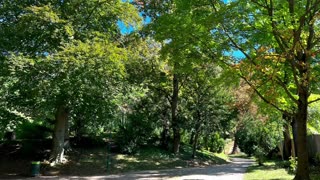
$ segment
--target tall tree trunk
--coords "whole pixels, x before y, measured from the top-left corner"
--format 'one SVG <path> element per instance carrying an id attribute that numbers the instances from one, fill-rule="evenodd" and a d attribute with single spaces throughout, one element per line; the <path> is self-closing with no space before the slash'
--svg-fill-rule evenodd
<path id="1" fill-rule="evenodd" d="M 210 132 L 209 134 L 208 130 L 205 130 L 204 133 L 203 141 L 205 149 L 208 150 L 209 149 L 208 144 Z"/>
<path id="2" fill-rule="evenodd" d="M 239 153 L 238 149 L 238 145 L 235 137 L 234 140 L 234 141 L 232 150 L 230 154 L 235 154 Z"/>
<path id="3" fill-rule="evenodd" d="M 302 85 L 299 90 L 298 111 L 296 116 L 297 128 L 297 144 L 298 152 L 297 150 L 298 160 L 298 165 L 296 174 L 294 179 L 297 180 L 310 180 L 309 173 L 308 150 L 307 147 L 307 120 L 308 96 L 308 92 L 306 87 Z"/>
<path id="4" fill-rule="evenodd" d="M 193 145 L 192 158 L 195 158 L 196 151 L 198 143 L 199 136 L 200 132 L 200 130 L 199 130 L 195 132 L 195 135 Z"/>
<path id="5" fill-rule="evenodd" d="M 193 145 L 194 141 L 195 133 L 195 131 L 192 131 L 190 136 L 189 143 L 191 145 Z"/>
<path id="6" fill-rule="evenodd" d="M 290 130 L 289 125 L 291 119 L 293 119 L 289 117 L 285 114 L 283 114 L 283 121 L 284 119 L 283 128 L 283 149 L 282 156 L 284 160 L 288 160 L 291 155 L 291 149 L 292 143 L 291 145 Z"/>
<path id="7" fill-rule="evenodd" d="M 292 117 L 291 125 L 292 129 L 293 139 L 293 145 L 292 149 L 293 147 L 292 155 L 295 157 L 297 157 L 298 149 L 298 128 L 297 117 Z"/>
<path id="8" fill-rule="evenodd" d="M 194 138 L 193 147 L 192 158 L 195 158 L 196 149 L 198 144 L 198 141 L 201 130 L 201 114 L 199 110 L 197 110 L 197 119 L 195 127 L 195 134 Z"/>
<path id="9" fill-rule="evenodd" d="M 174 74 L 173 77 L 173 89 L 171 105 L 172 122 L 173 134 L 173 153 L 177 154 L 178 152 L 179 154 L 180 142 L 180 138 L 181 140 L 180 133 L 180 129 L 178 120 L 177 115 L 178 98 L 179 88 L 179 83 L 177 74 Z"/>
<path id="10" fill-rule="evenodd" d="M 69 121 L 67 119 L 65 122 L 65 127 L 64 142 L 64 148 L 67 152 L 71 147 L 70 142 L 70 138 L 69 127 L 70 129 L 69 125 Z"/>
<path id="11" fill-rule="evenodd" d="M 60 105 L 57 109 L 55 119 L 55 125 L 53 135 L 53 145 L 50 158 L 51 162 L 57 163 L 61 163 L 63 159 L 64 155 L 64 144 L 66 123 L 68 117 L 68 113 L 67 109 L 64 105 Z"/>
<path id="12" fill-rule="evenodd" d="M 169 130 L 169 123 L 168 119 L 166 115 L 166 113 L 164 113 L 163 118 L 163 129 L 161 135 L 161 147 L 166 150 L 169 150 L 169 135 L 170 137 Z"/>
<path id="13" fill-rule="evenodd" d="M 83 115 L 79 114 L 77 119 L 75 119 L 75 125 L 74 123 L 75 131 L 75 137 L 77 145 L 81 142 L 81 138 L 83 137 L 84 129 L 83 131 L 84 125 L 83 126 L 84 119 Z"/>

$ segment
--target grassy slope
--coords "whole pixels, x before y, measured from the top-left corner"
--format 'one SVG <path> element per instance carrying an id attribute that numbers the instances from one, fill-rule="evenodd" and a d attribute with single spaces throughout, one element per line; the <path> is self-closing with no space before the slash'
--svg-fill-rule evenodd
<path id="1" fill-rule="evenodd" d="M 79 149 L 71 153 L 68 158 L 69 159 L 68 163 L 59 166 L 54 168 L 50 167 L 44 168 L 43 173 L 48 175 L 52 174 L 73 175 L 101 175 L 121 173 L 131 171 L 148 170 L 169 169 L 174 168 L 197 167 L 227 163 L 228 157 L 222 153 L 221 154 L 213 153 L 206 151 L 198 151 L 195 159 L 191 159 L 191 146 L 182 146 L 181 151 L 179 155 L 175 155 L 167 151 L 154 147 L 147 147 L 140 149 L 138 153 L 134 155 L 116 154 L 111 154 L 111 163 L 108 168 L 107 163 L 108 155 L 106 149 L 101 148 L 95 149 Z"/>
<path id="2" fill-rule="evenodd" d="M 127 171 L 144 170 L 167 169 L 176 168 L 193 167 L 206 166 L 214 164 L 219 164 L 226 163 L 228 158 L 226 155 L 213 153 L 206 151 L 198 151 L 195 159 L 191 159 L 191 148 L 188 146 L 183 146 L 180 155 L 175 155 L 167 151 L 162 150 L 154 147 L 147 147 L 142 149 L 135 155 L 129 156 L 131 155 L 123 155 L 119 154 L 114 157 L 111 170 L 114 173 L 122 172 Z"/>

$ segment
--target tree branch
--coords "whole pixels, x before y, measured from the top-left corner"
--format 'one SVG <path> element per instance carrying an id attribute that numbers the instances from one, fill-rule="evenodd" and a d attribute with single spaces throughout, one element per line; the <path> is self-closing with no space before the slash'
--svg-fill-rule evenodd
<path id="1" fill-rule="evenodd" d="M 294 114 L 290 113 L 289 112 L 282 109 L 273 103 L 271 102 L 263 96 L 257 88 L 245 77 L 239 74 L 240 77 L 251 87 L 262 100 L 276 109 L 281 112 L 285 114 L 292 115 Z"/>
<path id="2" fill-rule="evenodd" d="M 311 104 L 315 102 L 320 101 L 320 98 L 318 98 L 314 100 L 308 102 L 308 104 Z"/>

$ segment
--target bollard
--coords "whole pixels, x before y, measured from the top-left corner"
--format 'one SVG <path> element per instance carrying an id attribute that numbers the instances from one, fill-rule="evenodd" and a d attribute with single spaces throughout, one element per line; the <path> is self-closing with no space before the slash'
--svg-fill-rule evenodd
<path id="1" fill-rule="evenodd" d="M 33 177 L 38 176 L 40 175 L 40 161 L 32 161 L 31 164 L 31 176 L 35 176 Z"/>

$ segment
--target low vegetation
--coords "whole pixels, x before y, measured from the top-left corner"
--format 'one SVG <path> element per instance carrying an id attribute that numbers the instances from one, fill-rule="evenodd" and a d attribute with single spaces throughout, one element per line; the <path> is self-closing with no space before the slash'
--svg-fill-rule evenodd
<path id="1" fill-rule="evenodd" d="M 191 159 L 192 151 L 192 147 L 185 145 L 181 147 L 181 153 L 177 155 L 154 146 L 143 147 L 137 151 L 137 153 L 132 155 L 115 153 L 109 154 L 107 152 L 107 148 L 77 149 L 69 153 L 68 162 L 55 167 L 50 167 L 48 166 L 43 168 L 43 174 L 50 175 L 60 174 L 61 175 L 77 175 L 81 176 L 97 175 L 114 174 L 132 171 L 167 169 L 178 168 L 195 167 L 203 167 L 216 164 L 228 163 L 228 157 L 222 153 L 218 154 L 203 150 L 198 150 L 195 159 Z"/>
<path id="2" fill-rule="evenodd" d="M 269 180 L 276 179 L 287 180 L 291 180 L 294 178 L 294 174 L 295 173 L 290 170 L 290 162 L 288 161 L 274 160 L 269 160 L 265 162 L 263 166 L 256 164 L 253 165 L 248 168 L 246 173 L 244 177 L 244 180 L 255 180 L 260 179 Z M 318 167 L 314 166 L 310 167 L 311 171 L 310 176 L 311 180 L 319 180 L 320 178 L 320 167 Z"/>

